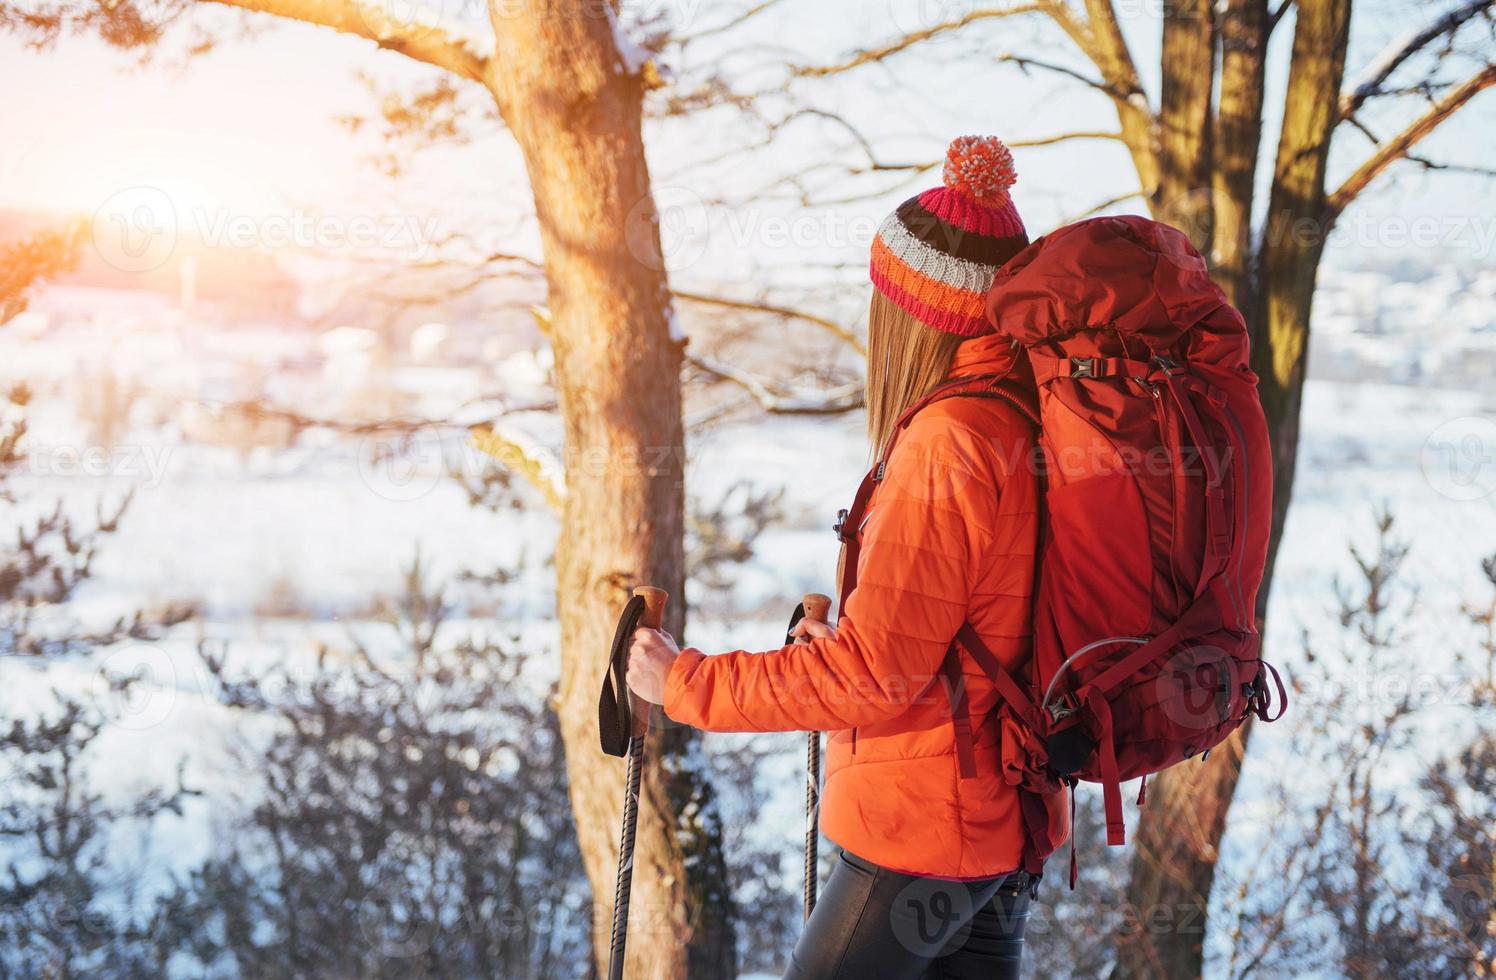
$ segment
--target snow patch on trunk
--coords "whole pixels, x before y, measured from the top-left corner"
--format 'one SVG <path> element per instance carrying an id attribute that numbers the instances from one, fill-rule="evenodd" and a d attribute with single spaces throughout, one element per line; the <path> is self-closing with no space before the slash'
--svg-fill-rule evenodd
<path id="1" fill-rule="evenodd" d="M 611 5 L 604 5 L 621 63 L 621 70 L 627 75 L 637 75 L 643 70 L 645 65 L 654 57 L 654 53 L 637 43 L 628 36 Z"/>

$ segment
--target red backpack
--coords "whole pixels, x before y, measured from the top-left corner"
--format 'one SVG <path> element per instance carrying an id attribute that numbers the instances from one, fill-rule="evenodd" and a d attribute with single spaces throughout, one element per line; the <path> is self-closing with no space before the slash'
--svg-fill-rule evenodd
<path id="1" fill-rule="evenodd" d="M 1287 698 L 1277 671 L 1261 660 L 1254 611 L 1266 559 L 1271 519 L 1271 454 L 1243 319 L 1209 278 L 1204 261 L 1180 231 L 1142 217 L 1090 218 L 1037 240 L 998 271 L 986 303 L 994 328 L 1027 350 L 1037 386 L 1046 482 L 1046 522 L 1036 603 L 1034 654 L 1028 676 L 998 687 L 1009 707 L 1044 746 L 1035 762 L 1054 776 L 1102 784 L 1109 844 L 1125 841 L 1119 782 L 1154 773 L 1217 746 L 1253 713 L 1267 722 L 1280 717 Z M 1277 691 L 1278 713 L 1270 716 L 1269 674 Z M 963 646 L 981 642 L 966 629 Z"/>
<path id="2" fill-rule="evenodd" d="M 971 378 L 940 385 L 905 411 L 894 428 L 895 437 L 924 406 L 943 397 L 999 397 L 1039 426 L 1046 484 L 1045 529 L 1040 551 L 1033 655 L 1022 677 L 1010 676 L 968 623 L 959 630 L 943 667 L 962 777 L 976 776 L 956 645 L 965 650 L 995 683 L 1005 746 L 1002 777 L 1018 790 L 1027 834 L 1023 866 L 1036 874 L 1057 845 L 1053 814 L 1062 784 L 1083 780 L 1102 784 L 1109 844 L 1125 842 L 1120 784 L 1209 752 L 1253 714 L 1268 722 L 1281 717 L 1287 695 L 1275 669 L 1261 659 L 1254 607 L 1265 566 L 1271 519 L 1271 454 L 1243 319 L 1209 278 L 1204 261 L 1181 232 L 1143 217 L 1095 218 L 1066 226 L 1032 243 L 999 270 L 987 298 L 988 319 L 1027 352 L 1038 394 L 1015 378 Z M 857 536 L 866 505 L 884 469 L 881 461 L 871 470 L 836 528 L 846 545 L 841 606 L 856 582 Z"/>

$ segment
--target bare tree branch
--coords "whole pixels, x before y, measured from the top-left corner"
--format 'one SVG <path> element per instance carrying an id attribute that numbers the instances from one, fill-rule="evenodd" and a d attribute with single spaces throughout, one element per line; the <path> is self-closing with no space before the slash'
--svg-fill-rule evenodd
<path id="1" fill-rule="evenodd" d="M 1010 149 L 1047 146 L 1070 140 L 1105 140 L 1124 141 L 1123 133 L 1112 131 L 1078 131 L 1058 134 L 1051 136 L 1006 142 Z"/>
<path id="2" fill-rule="evenodd" d="M 1381 87 L 1393 73 L 1411 57 L 1439 38 L 1453 35 L 1463 24 L 1482 12 L 1490 9 L 1496 0 L 1468 0 L 1463 5 L 1448 11 L 1423 28 L 1396 39 L 1368 64 L 1342 95 L 1340 101 L 1340 112 L 1342 119 L 1350 118 L 1368 99 L 1384 93 Z"/>
<path id="3" fill-rule="evenodd" d="M 1273 32 L 1289 10 L 1293 8 L 1295 4 L 1295 0 L 1281 0 L 1277 8 L 1273 10 L 1269 16 L 1267 27 L 1267 36 L 1270 37 Z"/>
<path id="4" fill-rule="evenodd" d="M 807 322 L 828 331 L 862 355 L 866 354 L 865 346 L 853 331 L 827 318 L 805 311 L 770 303 L 746 300 L 739 300 L 681 290 L 672 290 L 672 296 L 691 302 L 724 308 L 763 313 Z"/>
<path id="5" fill-rule="evenodd" d="M 1010 149 L 1032 148 L 1048 146 L 1071 140 L 1123 140 L 1122 133 L 1103 131 L 1076 131 L 1029 139 L 1004 141 Z M 850 167 L 844 172 L 855 175 L 877 172 L 910 171 L 922 173 L 943 165 L 944 157 L 936 159 L 898 164 L 875 161 L 865 167 Z M 1019 56 L 1008 55 L 1000 59 L 1037 67 L 1051 67 Z"/>
<path id="6" fill-rule="evenodd" d="M 1453 163 L 1442 163 L 1409 153 L 1405 158 L 1410 162 L 1416 163 L 1428 170 L 1434 170 L 1452 173 L 1458 173 L 1489 177 L 1496 177 L 1496 168 Z"/>
<path id="7" fill-rule="evenodd" d="M 879 47 L 860 51 L 844 61 L 833 65 L 800 67 L 794 70 L 795 77 L 821 77 L 843 73 L 868 64 L 878 62 L 930 39 L 965 27 L 980 20 L 1009 17 L 1038 12 L 1050 13 L 1056 4 L 1045 2 L 1016 4 L 1012 6 L 969 11 L 963 16 L 942 22 L 911 33 Z"/>
<path id="8" fill-rule="evenodd" d="M 783 0 L 763 0 L 723 23 L 704 29 L 694 34 L 681 37 L 677 40 L 682 46 L 697 40 L 727 32 L 754 18 L 765 11 L 779 4 Z"/>
<path id="9" fill-rule="evenodd" d="M 1115 105 L 1125 142 L 1132 156 L 1139 179 L 1149 195 L 1159 183 L 1159 166 L 1155 149 L 1156 121 L 1111 0 L 1085 0 L 1088 22 L 1081 25 L 1064 6 L 1051 15 L 1072 40 L 1097 68 Z"/>
<path id="10" fill-rule="evenodd" d="M 1436 102 L 1422 115 L 1396 136 L 1380 145 L 1376 152 L 1358 167 L 1326 201 L 1327 223 L 1332 223 L 1350 202 L 1392 163 L 1407 156 L 1411 148 L 1430 133 L 1447 118 L 1481 92 L 1496 83 L 1496 64 L 1488 66 Z"/>
<path id="11" fill-rule="evenodd" d="M 492 45 L 490 40 L 476 33 L 466 33 L 459 25 L 442 23 L 434 11 L 424 10 L 419 18 L 409 23 L 395 19 L 386 5 L 373 0 L 203 0 L 328 28 L 373 41 L 380 47 L 401 53 L 413 59 L 442 68 L 464 78 L 481 82 L 489 66 Z"/>
<path id="12" fill-rule="evenodd" d="M 838 171 L 836 183 L 841 183 L 840 178 L 868 175 L 874 173 L 903 173 L 900 178 L 886 185 L 830 197 L 814 197 L 810 190 L 804 188 L 801 181 L 813 172 L 827 169 L 827 164 L 818 164 L 778 179 L 758 192 L 764 194 L 784 184 L 791 184 L 800 189 L 800 203 L 807 207 L 843 206 L 883 197 L 910 183 L 919 176 L 943 165 L 944 161 L 942 157 L 938 159 L 897 163 L 874 160 L 863 166 L 847 166 Z M 1122 134 L 1115 132 L 1088 131 L 1058 134 L 1026 140 L 1006 141 L 1011 149 L 1047 146 L 1070 140 L 1088 139 L 1124 141 Z"/>
<path id="13" fill-rule="evenodd" d="M 771 414 L 796 415 L 823 415 L 840 414 L 863 407 L 864 390 L 862 383 L 851 383 L 821 392 L 803 392 L 788 394 L 773 391 L 761 380 L 748 373 L 716 360 L 696 355 L 686 355 L 687 362 L 712 377 L 735 384 L 747 392 L 762 409 Z"/>
<path id="14" fill-rule="evenodd" d="M 1080 82 L 1102 93 L 1115 100 L 1125 100 L 1126 93 L 1114 88 L 1103 81 L 1091 78 L 1069 67 L 1009 53 L 999 56 L 998 62 L 1016 64 L 1027 74 L 1029 68 L 1036 68 L 1060 74 Z M 1117 134 L 1117 138 L 1121 138 L 1121 134 Z"/>

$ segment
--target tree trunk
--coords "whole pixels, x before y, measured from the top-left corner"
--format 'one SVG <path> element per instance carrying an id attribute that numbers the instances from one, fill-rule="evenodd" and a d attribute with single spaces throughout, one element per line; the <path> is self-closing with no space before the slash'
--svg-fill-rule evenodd
<path id="1" fill-rule="evenodd" d="M 1292 488 L 1311 308 L 1317 270 L 1327 231 L 1325 165 L 1338 114 L 1337 99 L 1343 72 L 1351 0 L 1303 0 L 1299 5 L 1282 130 L 1255 295 L 1241 295 L 1242 284 L 1252 284 L 1239 236 L 1247 235 L 1244 223 L 1217 240 L 1232 262 L 1225 281 L 1236 283 L 1237 302 L 1248 310 L 1253 331 L 1253 357 L 1274 450 L 1274 507 L 1267 571 L 1258 596 L 1257 627 L 1263 630 L 1265 609 Z M 1207 907 L 1218 855 L 1251 727 L 1248 723 L 1202 763 L 1187 763 L 1162 773 L 1150 789 L 1149 804 L 1136 837 L 1129 896 L 1140 925 L 1121 939 L 1115 977 L 1186 978 L 1201 976 Z M 1255 165 L 1255 148 L 1249 161 L 1242 156 L 1260 128 L 1260 113 L 1250 120 L 1250 101 L 1261 99 L 1261 65 L 1227 60 L 1223 77 L 1221 132 L 1229 134 L 1216 180 L 1217 199 L 1227 198 L 1227 220 L 1244 222 L 1251 210 L 1250 165 Z M 1242 12 L 1248 23 L 1236 22 L 1225 36 L 1252 31 L 1250 13 Z"/>
<path id="2" fill-rule="evenodd" d="M 1158 115 L 1159 177 L 1150 208 L 1156 217 L 1184 231 L 1198 250 L 1208 253 L 1211 236 L 1211 107 L 1214 72 L 1215 32 L 1210 0 L 1167 0 L 1163 7 L 1160 108 Z"/>
<path id="3" fill-rule="evenodd" d="M 1220 88 L 1213 141 L 1211 262 L 1213 277 L 1231 302 L 1251 320 L 1251 223 L 1262 126 L 1265 53 L 1267 38 L 1267 0 L 1227 0 L 1220 22 L 1221 67 Z"/>
<path id="4" fill-rule="evenodd" d="M 1310 316 L 1317 273 L 1331 219 L 1326 210 L 1325 174 L 1332 134 L 1339 121 L 1338 97 L 1343 77 L 1352 0 L 1309 0 L 1296 4 L 1297 19 L 1276 163 L 1261 251 L 1252 354 L 1274 450 L 1274 507 L 1268 561 L 1270 580 L 1292 492 L 1309 337 Z"/>
<path id="5" fill-rule="evenodd" d="M 1323 238 L 1324 166 L 1335 122 L 1334 107 L 1342 74 L 1349 0 L 1313 0 L 1300 8 L 1269 222 L 1257 290 L 1250 291 L 1249 237 L 1252 189 L 1260 131 L 1265 7 L 1257 0 L 1229 5 L 1223 25 L 1223 66 L 1217 166 L 1214 179 L 1216 276 L 1234 302 L 1245 308 L 1254 325 L 1254 360 L 1263 377 L 1262 396 L 1273 438 L 1275 458 L 1274 521 L 1268 571 L 1259 594 L 1258 625 L 1263 629 L 1263 615 L 1292 486 L 1310 307 Z M 1199 977 L 1202 971 L 1206 915 L 1217 859 L 1251 724 L 1215 751 L 1205 763 L 1177 767 L 1159 776 L 1136 840 L 1130 897 L 1143 925 L 1121 944 L 1117 975 L 1128 977 Z"/>
<path id="6" fill-rule="evenodd" d="M 1147 801 L 1134 836 L 1134 852 L 1128 890 L 1129 915 L 1118 941 L 1118 960 L 1112 978 L 1161 978 L 1180 980 L 1201 976 L 1209 897 L 1229 807 L 1240 772 L 1250 723 L 1213 750 L 1204 762 L 1194 760 L 1172 767 L 1150 780 Z"/>
<path id="7" fill-rule="evenodd" d="M 566 446 L 566 488 L 556 560 L 563 679 L 558 703 L 578 837 L 594 895 L 594 950 L 599 972 L 606 967 L 624 782 L 624 763 L 601 754 L 594 720 L 596 697 L 617 615 L 632 586 L 649 583 L 671 592 L 665 627 L 680 636 L 683 624 L 683 442 L 679 377 L 682 349 L 670 334 L 669 299 L 641 134 L 642 82 L 621 63 L 607 6 L 587 0 L 490 6 L 498 46 L 487 81 L 523 152 L 539 220 L 551 309 L 550 320 Z M 633 881 L 627 968 L 629 978 L 730 977 L 735 973 L 732 909 L 723 875 L 720 830 L 702 774 L 690 764 L 693 732 L 677 729 L 651 734 L 643 778 Z"/>

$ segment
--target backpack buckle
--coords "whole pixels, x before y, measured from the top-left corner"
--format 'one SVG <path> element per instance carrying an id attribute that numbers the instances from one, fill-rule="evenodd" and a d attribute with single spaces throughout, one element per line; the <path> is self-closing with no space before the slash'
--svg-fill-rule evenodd
<path id="1" fill-rule="evenodd" d="M 1097 378 L 1097 358 L 1071 357 L 1070 377 L 1074 379 Z"/>
<path id="2" fill-rule="evenodd" d="M 1073 696 L 1069 694 L 1065 694 L 1055 701 L 1044 706 L 1051 718 L 1052 722 L 1056 723 L 1076 713 L 1078 706 L 1074 701 Z"/>

